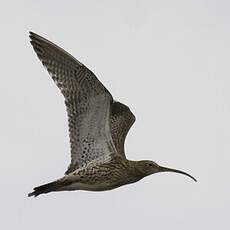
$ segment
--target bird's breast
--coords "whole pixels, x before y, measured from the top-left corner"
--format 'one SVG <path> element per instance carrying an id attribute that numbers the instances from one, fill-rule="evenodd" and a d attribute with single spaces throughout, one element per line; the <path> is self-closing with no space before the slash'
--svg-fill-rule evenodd
<path id="1" fill-rule="evenodd" d="M 100 165 L 86 168 L 83 170 L 78 171 L 76 175 L 72 177 L 72 181 L 73 182 L 68 185 L 68 190 L 82 190 L 97 191 L 101 191 L 110 190 L 121 186 L 126 184 L 133 183 L 139 180 L 139 178 L 136 178 L 133 174 L 128 165 L 123 162 L 111 162 L 104 164 Z"/>

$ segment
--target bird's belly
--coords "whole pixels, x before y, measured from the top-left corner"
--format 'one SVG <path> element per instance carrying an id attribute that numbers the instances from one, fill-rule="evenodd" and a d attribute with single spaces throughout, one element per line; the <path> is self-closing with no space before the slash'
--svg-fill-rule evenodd
<path id="1" fill-rule="evenodd" d="M 92 184 L 83 183 L 79 182 L 74 182 L 67 186 L 65 186 L 64 190 L 79 190 L 96 191 L 104 191 L 113 189 L 118 187 L 120 186 L 122 186 L 117 183 L 110 183 L 104 182 Z"/>
<path id="2" fill-rule="evenodd" d="M 125 184 L 130 183 L 126 181 L 125 182 L 123 174 L 119 174 L 115 176 L 111 173 L 106 176 L 106 177 L 99 174 L 89 174 L 86 176 L 80 179 L 79 178 L 73 179 L 72 178 L 72 182 L 69 183 L 64 186 L 63 190 L 80 190 L 97 191 L 101 191 L 110 190 L 118 187 Z"/>
<path id="3" fill-rule="evenodd" d="M 74 182 L 66 186 L 65 186 L 64 190 L 78 190 L 95 191 L 102 191 L 111 190 L 127 184 L 135 183 L 137 181 L 142 178 L 128 180 L 124 180 L 124 178 L 118 179 L 118 178 L 115 180 L 104 180 L 98 181 L 94 183 L 78 182 Z"/>
<path id="4" fill-rule="evenodd" d="M 102 191 L 114 189 L 123 185 L 133 183 L 140 179 L 141 178 L 134 177 L 131 172 L 127 169 L 126 165 L 120 164 L 118 163 L 116 164 L 109 163 L 86 169 L 73 174 L 70 178 L 68 175 L 70 183 L 66 184 L 64 189 L 67 190 L 79 190 L 98 191 Z"/>

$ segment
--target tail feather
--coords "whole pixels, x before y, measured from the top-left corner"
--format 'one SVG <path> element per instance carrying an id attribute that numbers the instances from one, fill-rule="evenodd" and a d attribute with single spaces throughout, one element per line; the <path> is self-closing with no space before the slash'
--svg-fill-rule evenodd
<path id="1" fill-rule="evenodd" d="M 59 189 L 60 189 L 62 182 L 60 181 L 56 181 L 49 183 L 36 187 L 33 189 L 34 191 L 28 194 L 28 197 L 34 196 L 35 197 L 39 196 L 41 194 L 50 193 L 48 192 L 57 191 Z"/>

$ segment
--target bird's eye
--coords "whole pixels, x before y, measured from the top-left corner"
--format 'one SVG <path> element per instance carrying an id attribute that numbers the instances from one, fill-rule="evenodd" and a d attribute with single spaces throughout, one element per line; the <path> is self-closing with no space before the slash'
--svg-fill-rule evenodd
<path id="1" fill-rule="evenodd" d="M 149 166 L 152 167 L 154 165 L 151 163 L 149 163 Z"/>

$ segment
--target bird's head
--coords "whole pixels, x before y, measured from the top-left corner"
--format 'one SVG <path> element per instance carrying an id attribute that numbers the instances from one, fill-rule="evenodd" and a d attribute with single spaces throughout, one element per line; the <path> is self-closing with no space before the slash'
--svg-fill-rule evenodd
<path id="1" fill-rule="evenodd" d="M 182 174 L 187 176 L 191 178 L 195 181 L 197 181 L 194 177 L 183 171 L 175 169 L 165 167 L 161 166 L 154 162 L 149 160 L 144 160 L 142 161 L 138 161 L 138 170 L 145 176 L 147 176 L 155 173 L 164 172 L 172 172 Z"/>

